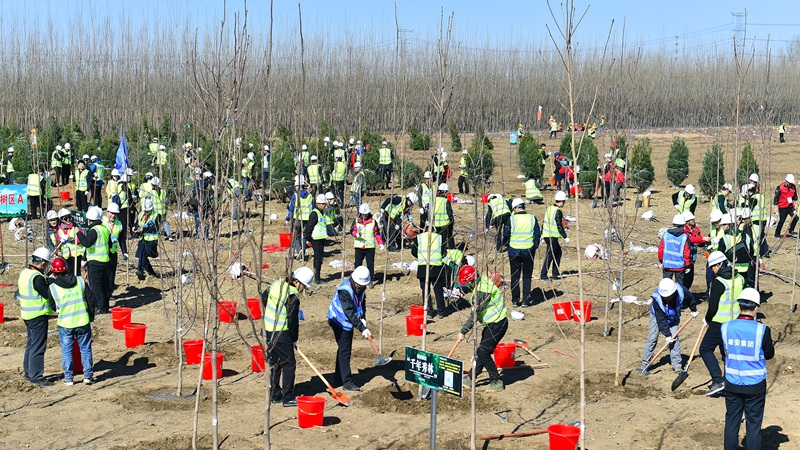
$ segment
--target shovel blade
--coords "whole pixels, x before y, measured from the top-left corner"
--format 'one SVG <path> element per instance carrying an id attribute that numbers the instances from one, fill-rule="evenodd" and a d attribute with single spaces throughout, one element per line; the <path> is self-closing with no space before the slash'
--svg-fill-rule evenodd
<path id="1" fill-rule="evenodd" d="M 671 386 L 671 390 L 674 391 L 688 378 L 688 372 L 686 371 L 681 371 L 673 382 Z"/>
<path id="2" fill-rule="evenodd" d="M 348 407 L 352 405 L 352 400 L 343 393 L 335 390 L 331 388 L 331 396 L 341 404 Z"/>
<path id="3" fill-rule="evenodd" d="M 377 367 L 383 366 L 388 364 L 392 361 L 392 357 L 385 358 L 380 355 L 379 354 L 378 359 L 374 365 Z"/>

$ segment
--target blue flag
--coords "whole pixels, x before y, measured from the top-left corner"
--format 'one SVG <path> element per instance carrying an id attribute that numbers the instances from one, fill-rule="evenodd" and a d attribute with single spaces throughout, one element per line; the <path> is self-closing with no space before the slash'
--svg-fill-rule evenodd
<path id="1" fill-rule="evenodd" d="M 129 166 L 127 145 L 124 133 L 123 135 L 116 154 L 116 158 L 114 167 L 121 173 L 119 174 L 125 174 Z"/>

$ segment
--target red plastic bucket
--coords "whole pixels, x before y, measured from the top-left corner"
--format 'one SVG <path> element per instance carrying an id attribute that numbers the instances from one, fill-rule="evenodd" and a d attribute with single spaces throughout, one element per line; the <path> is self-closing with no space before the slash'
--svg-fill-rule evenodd
<path id="1" fill-rule="evenodd" d="M 285 248 L 291 247 L 292 233 L 279 233 L 279 239 L 280 247 Z"/>
<path id="2" fill-rule="evenodd" d="M 183 341 L 183 348 L 187 366 L 188 365 L 196 365 L 201 363 L 201 358 L 204 340 L 200 339 L 191 340 Z"/>
<path id="3" fill-rule="evenodd" d="M 487 204 L 488 202 L 488 194 L 484 194 L 480 196 L 480 202 L 483 204 Z"/>
<path id="4" fill-rule="evenodd" d="M 314 396 L 300 396 L 295 399 L 297 403 L 298 418 L 299 428 L 310 428 L 316 426 L 322 426 L 323 424 L 326 399 L 322 397 Z"/>
<path id="5" fill-rule="evenodd" d="M 571 304 L 568 302 L 562 302 L 560 303 L 554 303 L 553 307 L 555 319 L 557 321 L 564 321 L 572 319 L 572 313 Z"/>
<path id="6" fill-rule="evenodd" d="M 145 339 L 147 326 L 143 324 L 139 324 L 132 323 L 123 326 L 125 336 L 124 334 L 125 346 L 128 348 L 135 348 L 145 343 Z"/>
<path id="7" fill-rule="evenodd" d="M 261 300 L 258 298 L 247 298 L 247 305 L 251 319 L 258 320 L 262 318 L 261 309 Z"/>
<path id="8" fill-rule="evenodd" d="M 225 323 L 232 323 L 237 314 L 236 310 L 238 305 L 237 302 L 227 301 L 221 301 L 217 303 L 218 309 L 219 321 Z"/>
<path id="9" fill-rule="evenodd" d="M 410 305 L 409 308 L 410 312 L 409 315 L 412 316 L 423 316 L 424 314 L 424 306 L 422 305 Z"/>
<path id="10" fill-rule="evenodd" d="M 574 322 L 580 322 L 583 317 L 586 322 L 591 321 L 592 302 L 583 300 L 583 311 L 580 310 L 580 301 L 573 301 L 572 306 L 574 311 L 573 318 Z"/>
<path id="11" fill-rule="evenodd" d="M 575 185 L 571 187 L 570 188 L 570 195 L 575 196 L 582 194 L 582 188 L 579 186 L 581 185 Z"/>
<path id="12" fill-rule="evenodd" d="M 580 437 L 580 428 L 574 426 L 561 424 L 555 424 L 548 427 L 549 439 L 549 446 L 550 450 L 575 450 Z"/>
<path id="13" fill-rule="evenodd" d="M 4 303 L 0 303 L 0 324 L 4 323 Z"/>
<path id="14" fill-rule="evenodd" d="M 262 346 L 251 346 L 251 367 L 254 372 L 264 372 L 266 367 L 264 355 Z"/>
<path id="15" fill-rule="evenodd" d="M 61 191 L 60 194 L 60 199 L 63 201 L 69 201 L 70 199 L 70 192 L 68 191 Z"/>
<path id="16" fill-rule="evenodd" d="M 132 312 L 132 308 L 122 307 L 115 307 L 110 309 L 112 321 L 112 325 L 113 329 L 119 330 L 123 330 L 124 326 L 131 323 Z"/>
<path id="17" fill-rule="evenodd" d="M 406 321 L 407 336 L 421 336 L 422 332 L 425 322 L 424 315 L 409 315 L 405 317 Z"/>
<path id="18" fill-rule="evenodd" d="M 212 363 L 212 353 L 206 353 L 203 358 L 202 365 L 202 380 L 213 380 Z M 225 354 L 221 353 L 216 353 L 216 378 L 220 380 L 223 376 L 222 368 Z"/>
<path id="19" fill-rule="evenodd" d="M 515 356 L 516 344 L 512 343 L 499 343 L 496 348 L 494 352 L 495 365 L 499 368 L 513 367 L 515 364 Z"/>

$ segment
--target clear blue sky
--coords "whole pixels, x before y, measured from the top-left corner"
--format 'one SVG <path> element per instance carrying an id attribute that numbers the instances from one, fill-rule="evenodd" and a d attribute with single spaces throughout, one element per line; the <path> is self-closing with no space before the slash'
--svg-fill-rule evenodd
<path id="1" fill-rule="evenodd" d="M 677 0 L 669 2 L 657 2 L 650 0 L 605 0 L 577 3 L 576 7 L 581 12 L 589 5 L 589 11 L 576 39 L 587 47 L 603 42 L 613 18 L 616 32 L 621 32 L 624 19 L 627 42 L 644 42 L 649 49 L 674 48 L 676 35 L 680 36 L 680 46 L 707 45 L 712 42 L 729 45 L 734 26 L 733 12 L 747 12 L 747 36 L 758 40 L 771 37 L 773 48 L 782 48 L 789 41 L 800 36 L 800 9 L 794 2 L 785 0 L 745 1 L 737 0 Z M 544 25 L 553 23 L 544 1 L 474 0 L 398 0 L 397 7 L 401 27 L 411 31 L 404 35 L 412 40 L 430 38 L 438 28 L 441 7 L 446 13 L 455 12 L 455 33 L 461 40 L 472 44 L 501 43 L 511 40 L 549 43 Z M 121 15 L 128 17 L 135 26 L 148 18 L 169 26 L 186 19 L 201 29 L 219 21 L 223 11 L 223 1 L 217 0 L 0 0 L 2 20 L 46 24 L 49 18 L 59 27 L 81 20 L 110 16 L 112 26 Z M 318 31 L 328 34 L 341 27 L 360 30 L 377 40 L 395 37 L 394 2 L 381 0 L 303 0 L 304 29 L 309 36 Z M 276 31 L 295 30 L 297 22 L 297 1 L 275 0 Z M 248 1 L 251 29 L 255 34 L 267 33 L 269 0 Z M 243 10 L 244 0 L 229 0 L 226 7 L 230 11 Z M 561 5 L 554 0 L 554 9 Z"/>

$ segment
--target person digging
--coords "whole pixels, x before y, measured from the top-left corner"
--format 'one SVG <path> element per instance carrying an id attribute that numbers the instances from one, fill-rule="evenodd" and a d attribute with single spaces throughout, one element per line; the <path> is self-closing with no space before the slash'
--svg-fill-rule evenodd
<path id="1" fill-rule="evenodd" d="M 476 309 L 478 321 L 484 324 L 479 345 L 475 356 L 477 360 L 474 372 L 476 379 L 485 367 L 489 375 L 490 382 L 486 392 L 499 392 L 504 390 L 504 384 L 492 356 L 497 346 L 505 335 L 508 328 L 508 310 L 504 302 L 503 294 L 499 288 L 503 283 L 504 278 L 502 273 L 490 271 L 488 275 L 482 275 L 476 283 L 477 274 L 475 268 L 471 266 L 465 266 L 460 269 L 458 276 L 461 292 L 473 291 L 472 300 L 473 308 L 468 316 L 457 337 L 458 342 L 464 340 L 466 335 L 473 328 Z M 463 386 L 471 387 L 473 375 L 469 374 L 464 377 Z"/>

